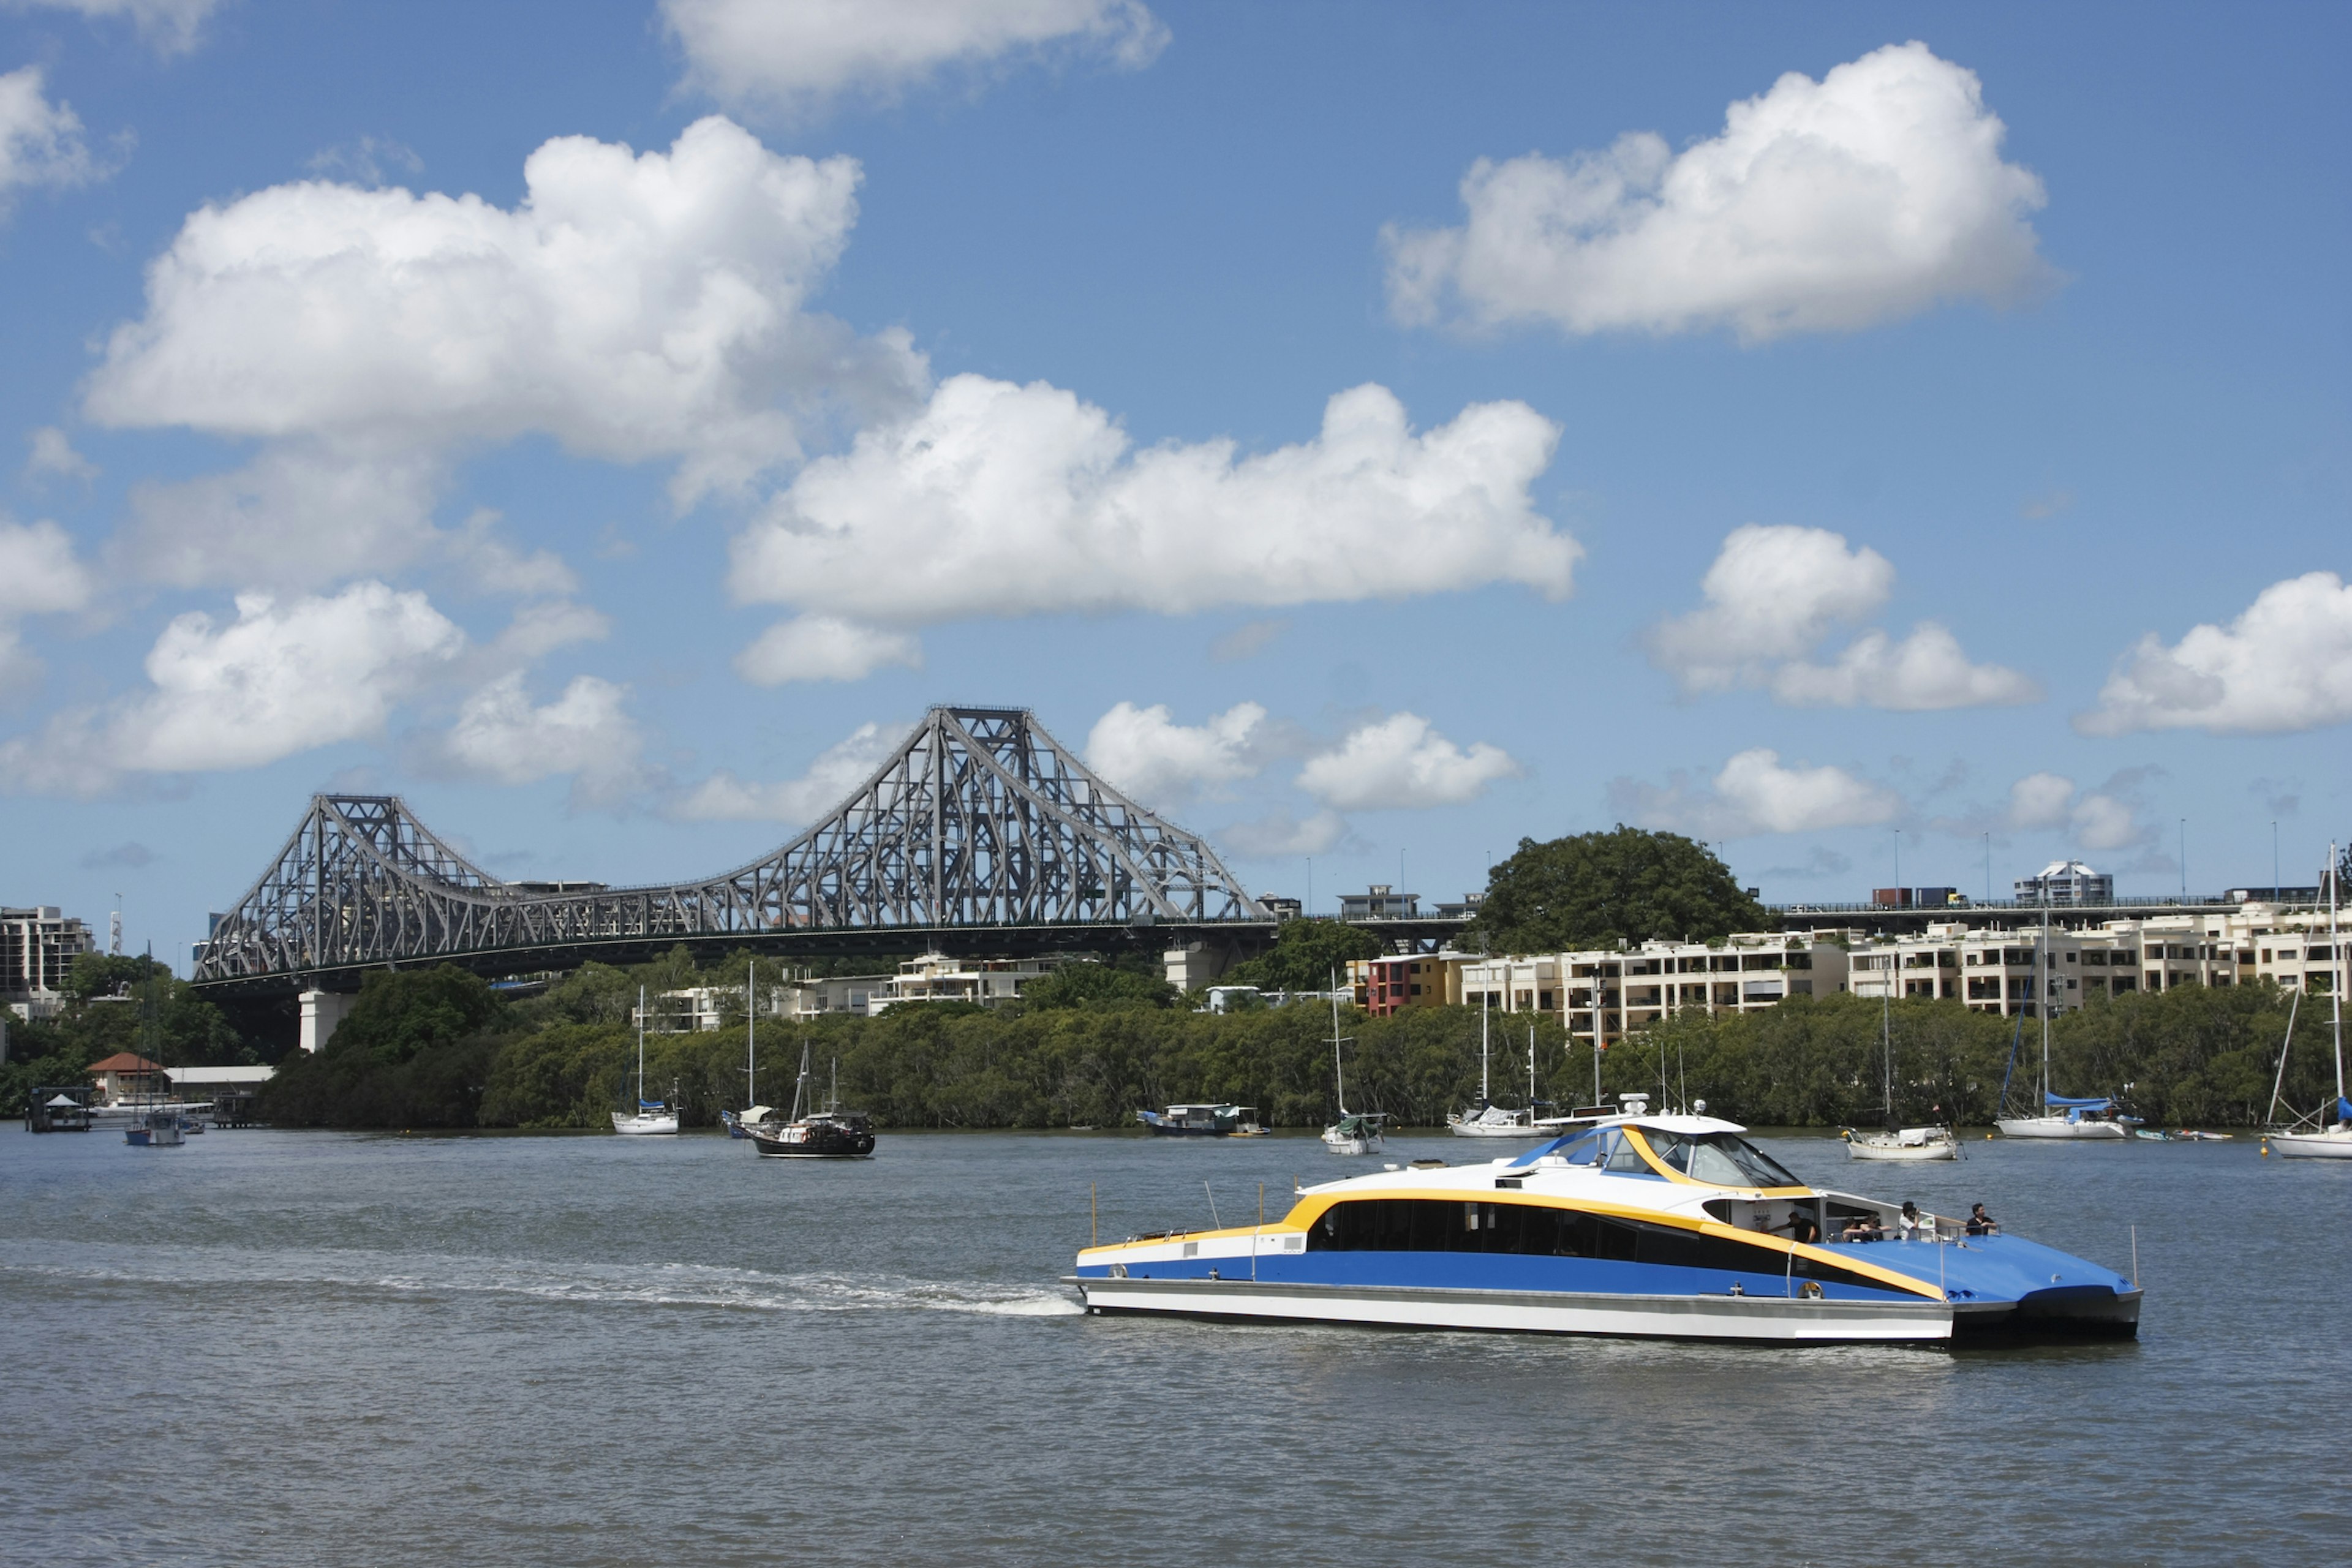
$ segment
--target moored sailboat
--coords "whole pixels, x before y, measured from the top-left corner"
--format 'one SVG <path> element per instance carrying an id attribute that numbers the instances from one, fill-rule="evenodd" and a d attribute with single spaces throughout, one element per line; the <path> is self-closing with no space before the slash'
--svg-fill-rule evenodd
<path id="1" fill-rule="evenodd" d="M 1960 1148 L 1951 1127 L 1941 1125 L 1903 1128 L 1895 1126 L 1891 1028 L 1891 995 L 1882 994 L 1882 1034 L 1886 1131 L 1867 1132 L 1848 1129 L 1843 1133 L 1850 1158 L 1869 1161 L 1906 1163 L 1956 1160 Z"/>
<path id="2" fill-rule="evenodd" d="M 2127 1139 L 2131 1120 L 2121 1117 L 2112 1097 L 2062 1097 L 2050 1092 L 2051 973 L 2047 954 L 2048 915 L 2045 906 L 2043 921 L 2036 936 L 2036 975 L 2032 996 L 2041 1023 L 2042 1058 L 2037 1106 L 2029 1114 L 1998 1116 L 1995 1125 L 2004 1137 L 2042 1140 L 2117 1141 Z M 2002 1102 L 2006 1111 L 2009 1083 L 2005 1076 Z M 2016 1039 L 2013 1036 L 2011 1069 L 2013 1073 Z"/>
<path id="3" fill-rule="evenodd" d="M 612 1121 L 615 1133 L 633 1135 L 676 1134 L 679 1130 L 679 1116 L 675 1109 L 661 1101 L 649 1101 L 645 1097 L 645 1062 L 644 1025 L 646 999 L 645 987 L 641 985 L 637 1011 L 637 1040 L 636 1108 L 634 1112 L 612 1112 Z"/>
<path id="4" fill-rule="evenodd" d="M 2285 1126 L 2274 1126 L 2264 1134 L 2267 1146 L 2284 1158 L 2352 1159 L 2352 1100 L 2347 1097 L 2343 1041 L 2342 994 L 2345 978 L 2345 963 L 2338 926 L 2337 886 L 2343 868 L 2334 843 L 2329 846 L 2329 969 L 2336 1094 L 2333 1104 Z M 2283 1083 L 2288 1046 L 2284 1045 L 2271 1110 L 2275 1119 L 2279 1089 Z M 2292 1039 L 2294 1009 L 2291 1008 L 2287 1037 Z"/>
<path id="5" fill-rule="evenodd" d="M 1534 1038 L 1530 1028 L 1528 1105 L 1522 1110 L 1513 1110 L 1494 1103 L 1490 1091 L 1489 1005 L 1482 998 L 1481 1055 L 1482 1082 L 1478 1106 L 1463 1112 L 1449 1112 L 1447 1119 L 1448 1131 L 1454 1136 L 1494 1138 L 1532 1139 L 1546 1136 L 1546 1130 L 1536 1125 L 1537 1112 L 1534 1097 Z"/>
<path id="6" fill-rule="evenodd" d="M 1335 979 L 1331 993 L 1335 1082 L 1335 1100 L 1339 1112 L 1338 1121 L 1322 1131 L 1321 1141 L 1332 1153 L 1345 1155 L 1365 1155 L 1383 1146 L 1386 1114 L 1376 1112 L 1350 1112 L 1346 1110 L 1339 1015 L 1338 990 Z"/>
<path id="7" fill-rule="evenodd" d="M 770 1158 L 813 1160 L 855 1160 L 871 1158 L 877 1144 L 869 1116 L 863 1112 L 840 1110 L 837 1102 L 837 1058 L 834 1069 L 834 1090 L 824 1110 L 815 1110 L 809 1045 L 803 1037 L 803 1052 L 790 1118 L 782 1124 L 768 1122 L 747 1124 L 745 1131 L 758 1155 Z"/>

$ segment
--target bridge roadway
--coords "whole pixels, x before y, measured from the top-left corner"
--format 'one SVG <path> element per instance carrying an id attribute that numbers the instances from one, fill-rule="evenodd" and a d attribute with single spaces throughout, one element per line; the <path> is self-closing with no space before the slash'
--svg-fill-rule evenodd
<path id="1" fill-rule="evenodd" d="M 932 951 L 955 957 L 1025 957 L 1070 952 L 1118 953 L 1155 952 L 1199 945 L 1232 964 L 1270 948 L 1277 928 L 1274 921 L 1236 920 L 1197 922 L 1075 922 L 1025 925 L 884 926 L 872 928 L 614 937 L 360 964 L 331 965 L 300 972 L 197 982 L 198 992 L 221 1002 L 289 999 L 305 989 L 354 993 L 370 969 L 428 967 L 445 963 L 492 979 L 571 971 L 591 962 L 620 966 L 646 963 L 681 946 L 706 968 L 749 954 L 790 959 L 898 959 Z M 1923 934 L 1927 925 L 1950 923 L 1974 930 L 2032 929 L 2045 917 L 2059 929 L 2084 929 L 2116 920 L 2226 912 L 2240 906 L 2217 900 L 2150 900 L 2124 904 L 2050 908 L 2009 903 L 1908 909 L 1855 905 L 1784 906 L 1769 910 L 1775 925 L 1788 932 L 1853 929 L 1889 937 Z M 1391 952 L 1435 952 L 1464 928 L 1464 917 L 1363 918 L 1345 922 L 1377 937 Z"/>

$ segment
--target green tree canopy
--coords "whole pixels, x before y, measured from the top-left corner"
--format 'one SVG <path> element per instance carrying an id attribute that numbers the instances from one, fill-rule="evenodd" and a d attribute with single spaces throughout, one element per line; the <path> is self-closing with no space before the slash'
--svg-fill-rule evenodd
<path id="1" fill-rule="evenodd" d="M 1298 919 L 1281 923 L 1273 950 L 1234 967 L 1223 977 L 1223 983 L 1285 990 L 1322 990 L 1330 987 L 1335 972 L 1344 984 L 1346 965 L 1349 961 L 1377 956 L 1382 949 L 1379 940 L 1362 930 L 1329 919 Z"/>
<path id="2" fill-rule="evenodd" d="M 424 970 L 372 972 L 366 975 L 351 1013 L 331 1037 L 327 1050 L 335 1056 L 365 1053 L 384 1064 L 404 1063 L 425 1050 L 446 1047 L 488 1028 L 502 1014 L 505 1005 L 482 978 L 447 964 Z"/>
<path id="3" fill-rule="evenodd" d="M 1174 1006 L 1181 998 L 1174 987 L 1157 976 L 1095 963 L 1066 963 L 1048 975 L 1030 983 L 1021 994 L 1025 1009 L 1033 1012 L 1066 1008 L 1161 1008 Z"/>
<path id="4" fill-rule="evenodd" d="M 1715 941 L 1736 931 L 1762 929 L 1767 917 L 1760 904 L 1739 889 L 1727 868 L 1704 846 L 1680 835 L 1635 829 L 1619 824 L 1616 828 L 1540 842 L 1523 838 L 1513 855 L 1493 868 L 1479 914 L 1462 941 L 1496 952 L 1539 952 L 1662 938 Z"/>

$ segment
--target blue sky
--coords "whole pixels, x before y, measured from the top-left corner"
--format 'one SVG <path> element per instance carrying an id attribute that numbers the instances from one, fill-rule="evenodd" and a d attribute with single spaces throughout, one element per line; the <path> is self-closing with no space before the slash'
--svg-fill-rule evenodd
<path id="1" fill-rule="evenodd" d="M 1255 889 L 1329 898 L 1374 879 L 1456 897 L 1517 841 L 1630 821 L 1693 832 L 1775 900 L 1852 898 L 1900 878 L 1973 892 L 2072 852 L 2148 893 L 2195 889 L 2267 880 L 2273 824 L 2290 882 L 2351 828 L 2352 617 L 2344 273 L 2351 176 L 2341 8 L 1190 5 L 1080 0 L 834 7 L 730 0 L 400 7 L 238 0 L 18 0 L 0 5 L 0 691 L 1 900 L 59 904 L 177 955 L 260 869 L 316 789 L 394 790 L 499 875 L 665 881 L 746 861 L 788 837 L 932 701 L 1021 703 L 1147 803 L 1210 837 Z"/>

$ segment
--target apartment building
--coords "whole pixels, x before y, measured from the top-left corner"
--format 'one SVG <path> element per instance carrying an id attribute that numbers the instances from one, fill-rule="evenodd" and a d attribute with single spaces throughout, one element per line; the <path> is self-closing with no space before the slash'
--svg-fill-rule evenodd
<path id="1" fill-rule="evenodd" d="M 1471 961 L 1454 953 L 1388 956 L 1349 962 L 1347 978 L 1356 1005 L 1374 1016 L 1386 1016 L 1408 1008 L 1454 1005 L 1462 1001 L 1461 967 Z"/>
<path id="2" fill-rule="evenodd" d="M 1655 1025 L 1675 1011 L 1694 1006 L 1712 1012 L 1763 1010 L 1796 995 L 1833 994 L 1847 988 L 1848 975 L 1848 933 L 1736 933 L 1718 945 L 1653 941 L 1631 950 L 1580 952 L 1560 955 L 1567 973 L 1561 997 L 1563 1022 L 1574 1038 L 1607 1044 Z"/>
<path id="3" fill-rule="evenodd" d="M 97 951 L 93 934 L 80 919 L 65 917 L 58 905 L 0 909 L 0 1003 L 26 1022 L 55 1017 L 62 1009 L 66 997 L 66 983 L 75 961 L 81 952 Z"/>

